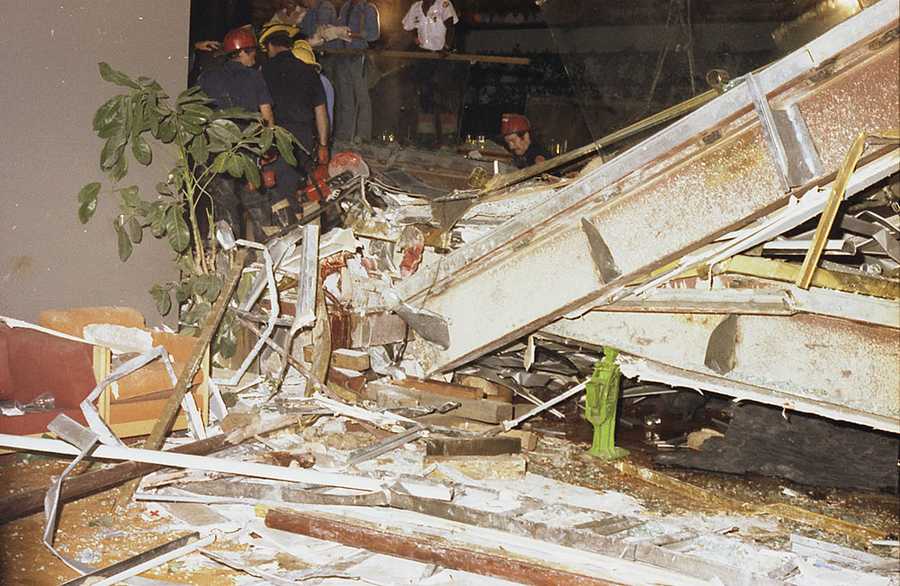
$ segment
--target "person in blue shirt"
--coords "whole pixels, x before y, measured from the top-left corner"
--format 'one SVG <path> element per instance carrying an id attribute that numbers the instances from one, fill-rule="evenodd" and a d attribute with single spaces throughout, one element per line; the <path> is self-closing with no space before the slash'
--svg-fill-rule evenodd
<path id="1" fill-rule="evenodd" d="M 328 0 L 303 0 L 303 4 L 307 10 L 306 14 L 299 24 L 300 31 L 305 39 L 313 39 L 321 26 L 334 26 L 337 22 L 337 12 L 332 2 Z M 332 55 L 323 54 L 319 57 L 318 61 L 326 77 L 330 79 L 335 79 L 334 60 Z M 339 40 L 330 40 L 323 43 L 320 48 L 326 50 L 340 48 L 343 43 Z"/>
<path id="2" fill-rule="evenodd" d="M 362 53 L 351 55 L 340 55 L 336 62 L 336 101 L 335 140 L 350 142 L 370 141 L 372 137 L 372 109 L 365 72 L 366 54 Z M 349 37 L 342 42 L 344 48 L 365 50 L 373 42 L 380 38 L 380 21 L 377 7 L 365 0 L 347 0 L 341 7 L 337 21 L 337 25 L 349 27 Z"/>

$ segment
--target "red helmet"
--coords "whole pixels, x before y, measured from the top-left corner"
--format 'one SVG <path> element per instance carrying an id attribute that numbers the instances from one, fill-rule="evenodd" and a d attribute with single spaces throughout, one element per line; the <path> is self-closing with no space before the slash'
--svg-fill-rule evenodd
<path id="1" fill-rule="evenodd" d="M 503 137 L 513 133 L 530 131 L 531 129 L 530 121 L 524 115 L 512 113 L 503 113 L 501 119 L 501 128 L 500 132 Z"/>
<path id="2" fill-rule="evenodd" d="M 256 39 L 252 31 L 249 27 L 242 27 L 230 31 L 224 36 L 222 47 L 226 53 L 230 53 L 238 51 L 245 48 L 256 47 Z"/>

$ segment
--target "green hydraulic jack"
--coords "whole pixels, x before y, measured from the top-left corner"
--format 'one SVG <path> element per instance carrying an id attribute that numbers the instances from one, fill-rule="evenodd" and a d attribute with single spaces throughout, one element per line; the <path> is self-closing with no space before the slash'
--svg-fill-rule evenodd
<path id="1" fill-rule="evenodd" d="M 592 424 L 594 429 L 592 445 L 589 454 L 604 460 L 613 460 L 628 456 L 628 450 L 615 446 L 615 429 L 617 405 L 619 393 L 621 374 L 619 367 L 615 362 L 619 351 L 615 349 L 604 347 L 604 356 L 596 365 L 591 379 L 586 386 L 586 392 L 585 419 Z"/>

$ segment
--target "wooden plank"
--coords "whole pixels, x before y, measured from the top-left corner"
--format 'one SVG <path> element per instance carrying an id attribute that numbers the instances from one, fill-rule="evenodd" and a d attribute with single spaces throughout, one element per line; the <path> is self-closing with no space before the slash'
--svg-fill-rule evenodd
<path id="1" fill-rule="evenodd" d="M 410 376 L 404 379 L 392 381 L 394 385 L 427 393 L 449 397 L 463 399 L 477 400 L 483 398 L 484 394 L 482 389 L 475 387 L 445 382 L 440 380 L 432 379 L 422 379 Z"/>
<path id="2" fill-rule="evenodd" d="M 249 253 L 244 249 L 240 249 L 235 254 L 232 260 L 228 276 L 213 307 L 204 321 L 200 337 L 195 343 L 193 352 L 178 377 L 178 381 L 173 394 L 168 400 L 156 424 L 144 444 L 144 449 L 160 449 L 174 422 L 185 394 L 202 362 L 214 334 L 223 317 L 228 304 L 241 276 L 243 267 Z"/>
<path id="3" fill-rule="evenodd" d="M 545 586 L 567 585 L 576 586 L 602 586 L 625 583 L 605 580 L 544 565 L 537 560 L 519 559 L 493 551 L 482 551 L 471 547 L 466 548 L 435 537 L 389 531 L 359 520 L 316 513 L 271 509 L 265 517 L 266 526 L 366 550 L 473 573 L 507 579 L 518 583 Z"/>
<path id="4" fill-rule="evenodd" d="M 522 440 L 518 437 L 506 437 L 502 436 L 492 437 L 470 437 L 456 438 L 432 436 L 425 439 L 426 455 L 433 456 L 493 455 L 518 453 L 522 451 Z"/>
<path id="5" fill-rule="evenodd" d="M 481 389 L 487 398 L 509 402 L 513 402 L 514 393 L 512 389 L 508 387 L 494 382 L 481 377 L 470 375 L 457 376 L 457 382 L 463 385 L 475 387 Z"/>
<path id="6" fill-rule="evenodd" d="M 357 371 L 331 366 L 328 371 L 328 379 L 329 383 L 333 383 L 357 393 L 361 393 L 366 383 L 366 378 L 364 374 Z"/>
<path id="7" fill-rule="evenodd" d="M 409 51 L 381 49 L 377 50 L 373 49 L 365 50 L 336 48 L 338 49 L 325 49 L 321 51 L 327 54 L 356 55 L 364 53 L 375 56 L 398 59 L 450 61 L 493 63 L 513 65 L 530 65 L 530 58 L 518 57 L 495 55 L 488 55 L 427 51 Z"/>
<path id="8" fill-rule="evenodd" d="M 364 351 L 344 348 L 338 348 L 333 350 L 332 355 L 332 364 L 337 367 L 363 372 L 370 369 L 370 359 L 368 353 Z"/>
<path id="9" fill-rule="evenodd" d="M 459 407 L 448 412 L 449 414 L 486 423 L 497 423 L 512 418 L 513 409 L 512 404 L 503 402 L 486 399 L 473 400 L 452 398 L 445 396 L 421 392 L 386 384 L 369 382 L 366 386 L 366 393 L 369 398 L 376 401 L 381 408 L 390 408 L 416 406 L 427 406 L 436 407 L 449 402 L 460 403 Z"/>
<path id="10" fill-rule="evenodd" d="M 367 352 L 360 350 L 341 348 L 337 348 L 333 350 L 331 358 L 331 366 L 346 369 L 358 371 L 362 372 L 371 369 L 370 360 Z M 311 363 L 313 356 L 313 346 L 305 346 L 303 349 L 304 360 Z"/>

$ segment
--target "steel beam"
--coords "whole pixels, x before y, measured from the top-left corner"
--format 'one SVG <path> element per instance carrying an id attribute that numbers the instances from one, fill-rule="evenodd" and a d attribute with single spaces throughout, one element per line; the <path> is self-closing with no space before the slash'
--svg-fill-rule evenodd
<path id="1" fill-rule="evenodd" d="M 778 169 L 773 166 L 748 87 L 743 83 L 657 134 L 558 191 L 548 193 L 548 201 L 506 223 L 487 236 L 451 254 L 402 283 L 398 290 L 403 300 L 446 317 L 450 327 L 450 347 L 429 352 L 425 367 L 429 373 L 453 368 L 544 326 L 577 307 L 609 298 L 629 282 L 784 204 Z M 898 23 L 898 6 L 894 0 L 883 0 L 754 76 L 760 92 L 774 108 L 798 107 L 826 174 L 836 171 L 852 138 L 860 132 L 893 127 L 900 116 L 897 41 L 892 35 Z M 622 275 L 605 284 L 593 262 L 582 219 L 589 221 L 609 251 L 608 260 Z"/>
<path id="2" fill-rule="evenodd" d="M 575 320 L 562 319 L 541 331 L 556 337 L 616 348 L 626 353 L 679 369 L 701 381 L 692 386 L 780 406 L 788 405 L 797 410 L 822 414 L 837 419 L 859 423 L 900 434 L 900 329 L 814 315 L 783 316 L 710 314 L 641 313 L 593 311 Z M 730 345 L 711 348 L 717 341 L 714 335 L 726 318 L 734 320 L 734 333 L 726 338 Z M 710 356 L 729 356 L 728 367 L 707 361 Z M 760 390 L 757 395 L 749 396 L 742 384 Z M 711 385 L 702 384 L 707 378 L 716 382 Z"/>

